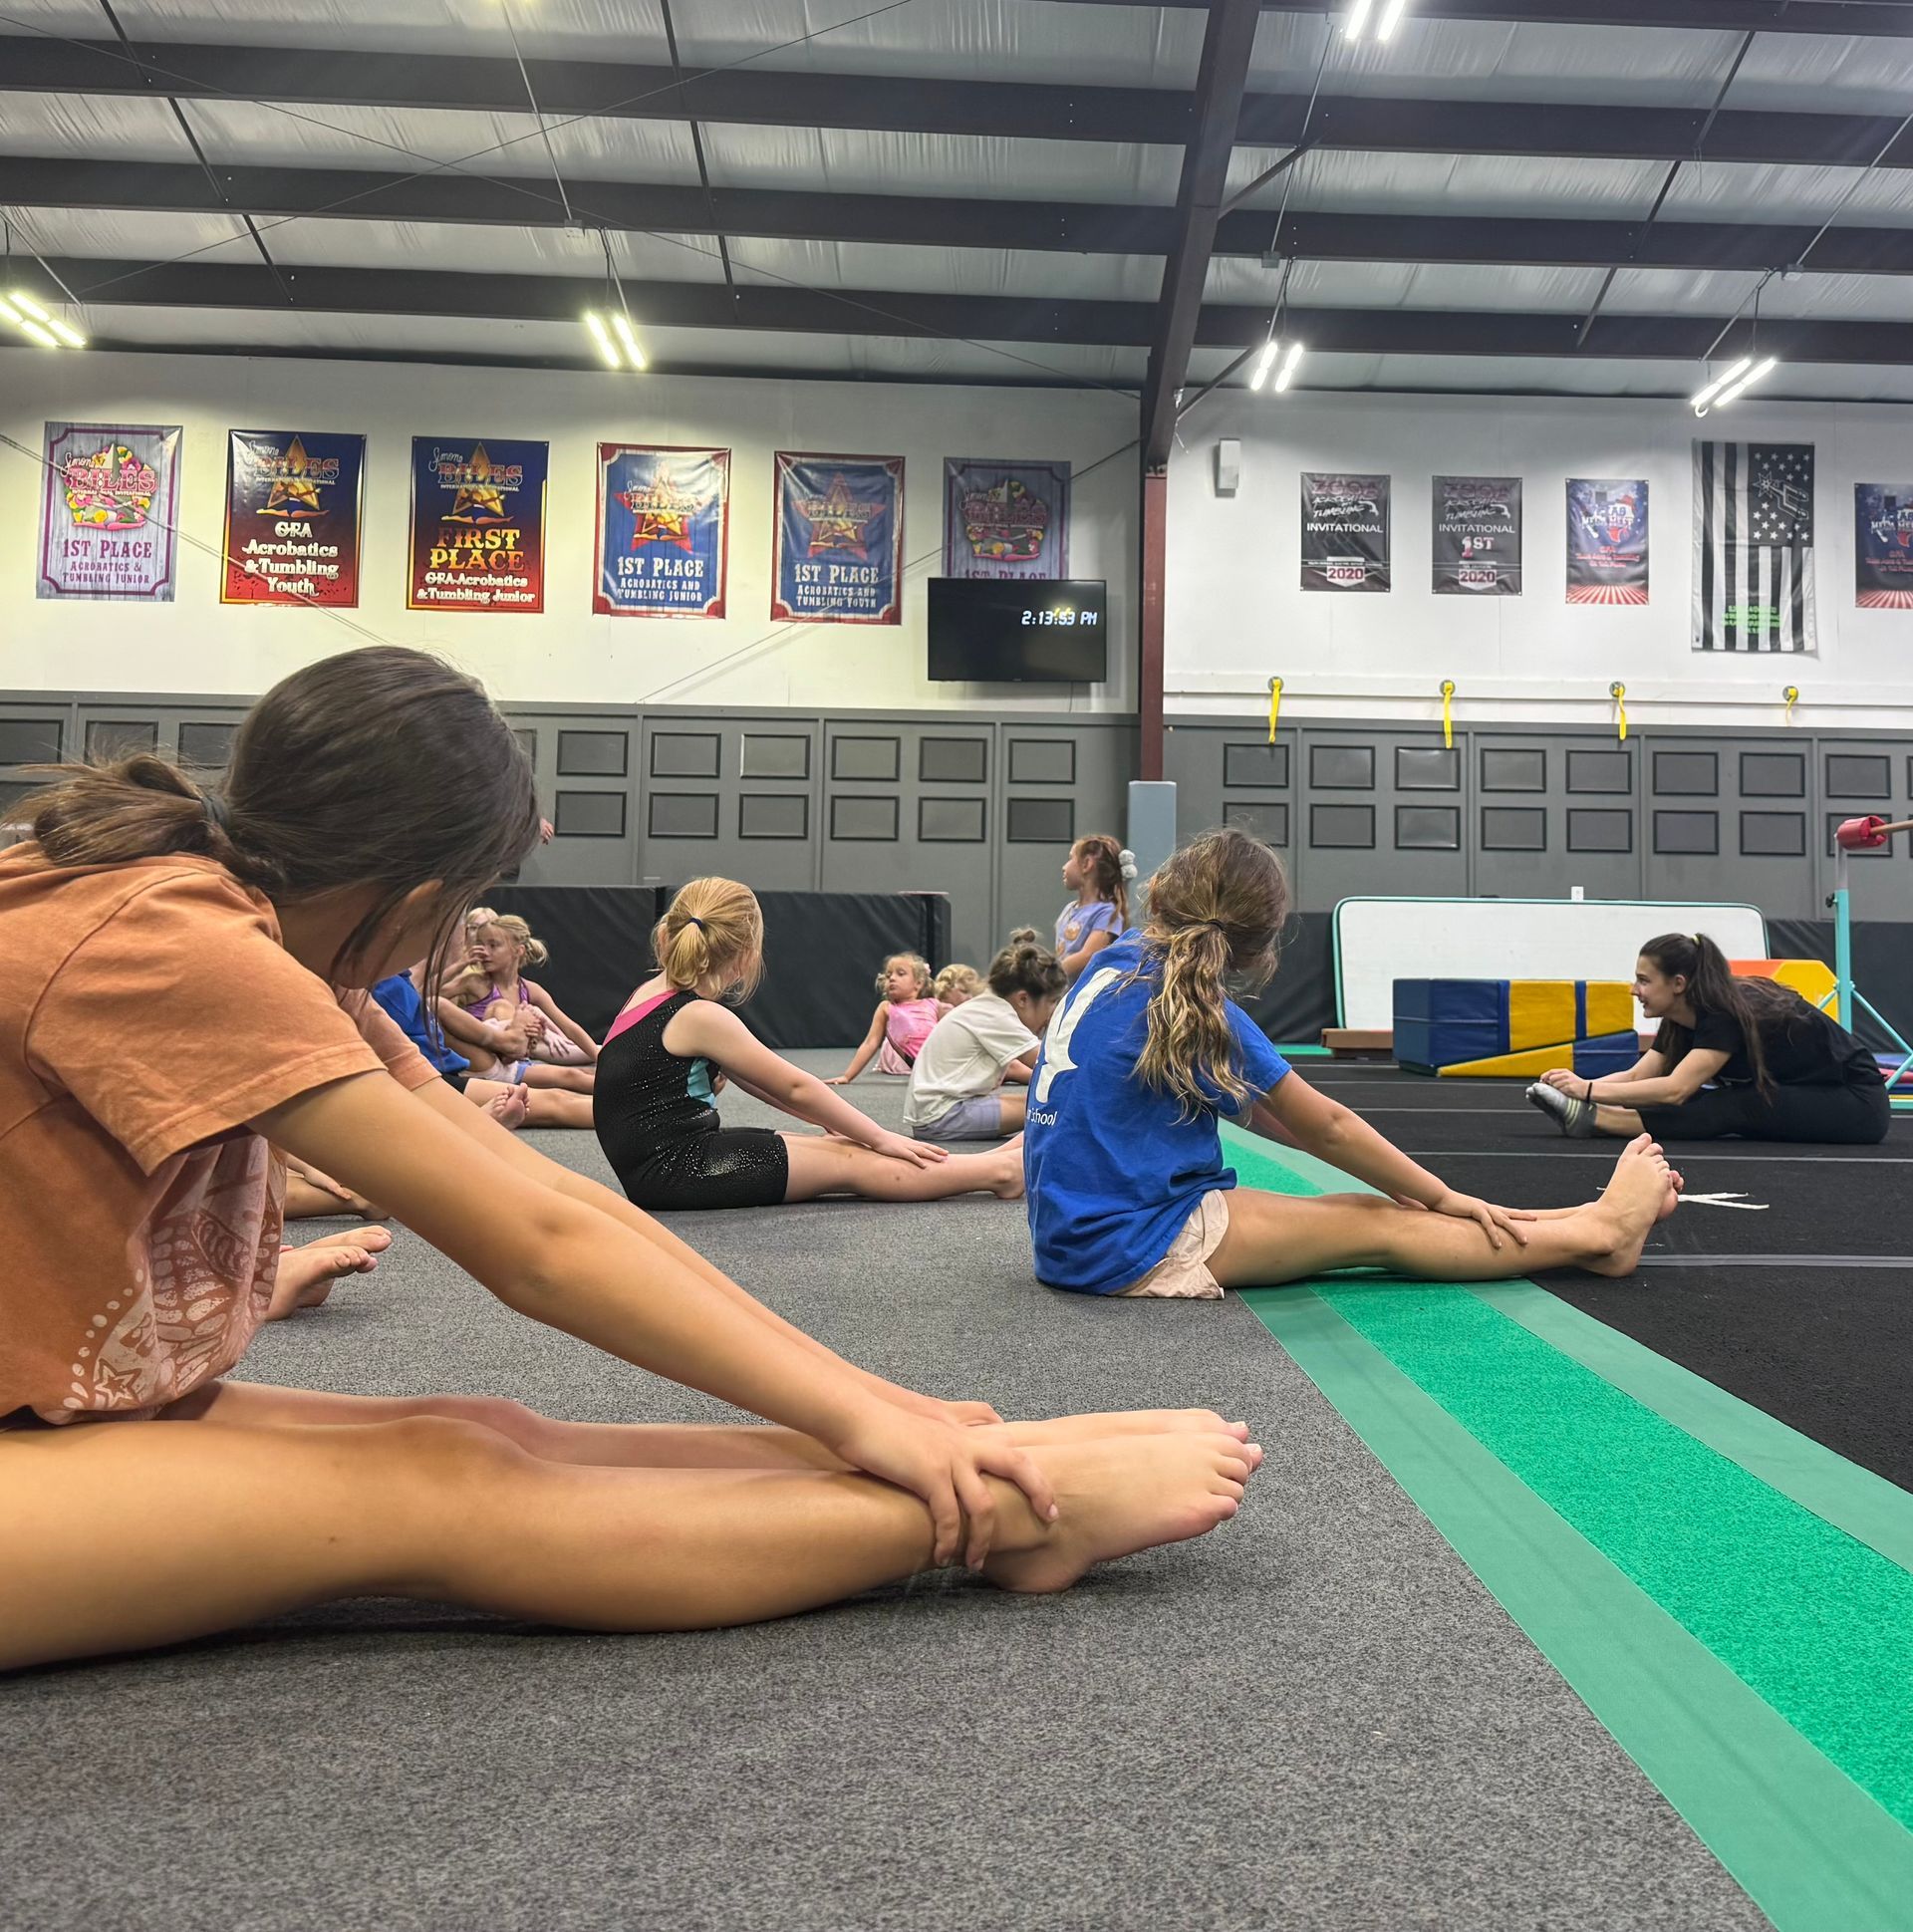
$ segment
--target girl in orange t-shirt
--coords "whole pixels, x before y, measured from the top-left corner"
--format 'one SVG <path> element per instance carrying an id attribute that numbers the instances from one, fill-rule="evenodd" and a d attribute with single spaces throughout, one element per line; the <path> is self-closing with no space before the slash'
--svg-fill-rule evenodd
<path id="1" fill-rule="evenodd" d="M 723 1626 L 798 1611 L 963 1557 L 1012 1590 L 1065 1587 L 1092 1562 L 1205 1531 L 1233 1514 L 1260 1451 L 1207 1410 L 1004 1424 L 980 1404 L 937 1401 L 860 1371 L 782 1321 L 625 1199 L 543 1158 L 440 1080 L 364 989 L 423 953 L 441 958 L 465 909 L 540 836 L 530 769 L 507 723 L 476 685 L 423 653 L 379 646 L 299 670 L 260 700 L 239 729 L 219 794 L 148 753 L 105 767 L 71 767 L 27 809 L 35 838 L 0 857 L 0 1670 L 177 1641 L 330 1599 L 374 1592 L 458 1602 L 533 1622 L 618 1631 Z M 782 1426 L 572 1425 L 493 1397 L 365 1398 L 225 1380 L 267 1312 L 279 1271 L 283 1171 L 266 1141 L 397 1216 L 514 1311 Z"/>

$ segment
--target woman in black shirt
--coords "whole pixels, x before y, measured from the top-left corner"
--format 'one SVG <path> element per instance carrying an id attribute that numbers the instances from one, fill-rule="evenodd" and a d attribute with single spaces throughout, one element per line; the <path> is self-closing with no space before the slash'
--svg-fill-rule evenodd
<path id="1" fill-rule="evenodd" d="M 1646 1018 L 1660 1021 L 1653 1045 L 1629 1071 L 1590 1081 L 1557 1069 L 1527 1089 L 1527 1097 L 1572 1137 L 1651 1134 L 1658 1140 L 1701 1140 L 1733 1135 L 1776 1141 L 1875 1144 L 1885 1140 L 1892 1113 L 1884 1081 L 1870 1053 L 1835 1021 L 1790 988 L 1766 978 L 1736 978 L 1719 947 L 1706 936 L 1666 935 L 1648 942 L 1637 961 L 1634 992 Z"/>

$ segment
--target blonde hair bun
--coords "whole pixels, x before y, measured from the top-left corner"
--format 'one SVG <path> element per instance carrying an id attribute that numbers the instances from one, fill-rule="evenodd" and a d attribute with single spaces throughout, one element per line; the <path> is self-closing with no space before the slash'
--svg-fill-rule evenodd
<path id="1" fill-rule="evenodd" d="M 679 891 L 653 933 L 653 949 L 662 976 L 678 991 L 717 981 L 747 997 L 761 978 L 763 928 L 761 908 L 748 886 L 715 876 L 691 880 Z"/>

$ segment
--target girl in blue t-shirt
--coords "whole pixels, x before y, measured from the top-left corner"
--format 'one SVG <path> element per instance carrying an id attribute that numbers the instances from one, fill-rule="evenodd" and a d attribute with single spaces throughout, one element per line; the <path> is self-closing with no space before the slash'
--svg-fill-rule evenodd
<path id="1" fill-rule="evenodd" d="M 1572 1211 L 1514 1212 L 1451 1190 L 1353 1112 L 1310 1088 L 1225 990 L 1230 979 L 1253 989 L 1270 977 L 1289 900 L 1276 853 L 1238 829 L 1207 832 L 1173 856 L 1150 880 L 1147 923 L 1098 950 L 1051 1018 L 1030 1086 L 1024 1144 L 1028 1210 L 1038 1277 L 1052 1286 L 1103 1294 L 1215 1298 L 1228 1286 L 1271 1285 L 1355 1265 L 1441 1280 L 1489 1279 L 1570 1264 L 1613 1276 L 1634 1272 L 1648 1229 L 1675 1209 L 1680 1182 L 1647 1134 L 1629 1144 L 1600 1200 Z M 1241 1188 L 1222 1157 L 1219 1115 L 1312 1154 L 1379 1192 L 1301 1198 Z"/>
<path id="2" fill-rule="evenodd" d="M 1129 917 L 1127 882 L 1135 877 L 1134 859 L 1111 835 L 1087 835 L 1074 843 L 1061 871 L 1064 886 L 1076 895 L 1061 911 L 1055 923 L 1055 954 L 1068 979 L 1073 981 L 1096 953 L 1112 944 L 1126 929 Z"/>

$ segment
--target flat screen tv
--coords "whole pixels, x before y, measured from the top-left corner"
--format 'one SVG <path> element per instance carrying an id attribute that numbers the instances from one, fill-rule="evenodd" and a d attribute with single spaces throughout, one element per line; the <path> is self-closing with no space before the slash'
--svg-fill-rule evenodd
<path id="1" fill-rule="evenodd" d="M 929 678 L 936 682 L 1014 682 L 1097 683 L 1107 678 L 1106 581 L 1083 579 L 1028 579 L 1016 580 L 932 578 L 929 583 Z"/>

